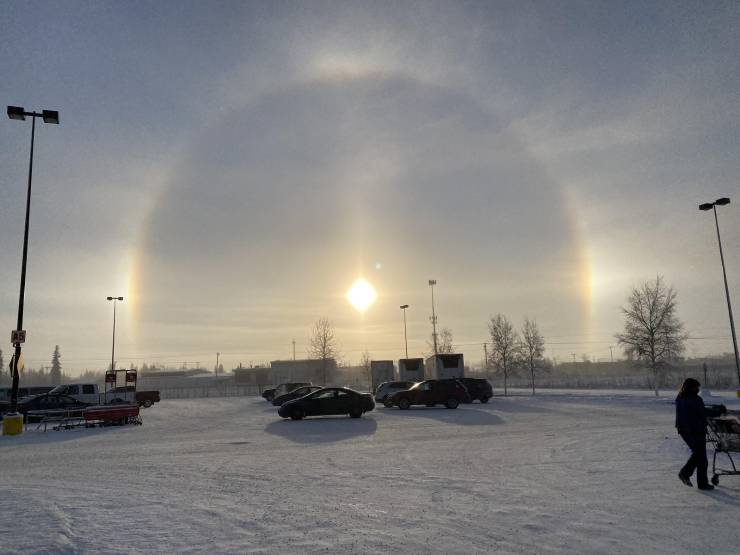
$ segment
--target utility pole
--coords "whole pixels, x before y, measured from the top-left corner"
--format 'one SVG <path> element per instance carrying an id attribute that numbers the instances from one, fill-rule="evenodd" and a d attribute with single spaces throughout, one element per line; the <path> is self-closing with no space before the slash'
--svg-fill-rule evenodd
<path id="1" fill-rule="evenodd" d="M 294 338 L 293 338 L 292 342 L 293 350 L 293 359 L 295 362 L 296 358 L 296 342 Z"/>
<path id="2" fill-rule="evenodd" d="M 488 376 L 488 371 L 489 367 L 488 362 L 487 345 L 484 341 L 483 345 L 484 353 L 484 365 L 486 376 L 487 378 Z"/>
<path id="3" fill-rule="evenodd" d="M 404 331 L 405 349 L 406 359 L 408 359 L 408 350 L 407 331 L 406 314 L 406 310 L 409 306 L 408 304 L 404 304 L 399 307 L 403 310 L 404 324 Z"/>
<path id="4" fill-rule="evenodd" d="M 434 285 L 436 285 L 436 280 L 428 280 L 428 283 L 431 289 L 432 305 L 432 315 L 431 320 L 433 327 L 433 338 L 434 354 L 437 355 L 438 353 L 437 334 L 436 329 L 437 317 L 435 313 L 434 294 Z"/>
<path id="5" fill-rule="evenodd" d="M 215 371 L 215 375 L 218 376 L 219 364 L 219 362 L 220 352 L 217 352 L 217 357 Z"/>
<path id="6" fill-rule="evenodd" d="M 611 357 L 611 361 L 612 363 L 614 362 L 613 351 L 613 346 L 609 346 L 610 353 Z"/>
<path id="7" fill-rule="evenodd" d="M 573 358 L 573 362 L 575 365 L 576 361 L 576 353 L 571 353 L 571 354 Z"/>

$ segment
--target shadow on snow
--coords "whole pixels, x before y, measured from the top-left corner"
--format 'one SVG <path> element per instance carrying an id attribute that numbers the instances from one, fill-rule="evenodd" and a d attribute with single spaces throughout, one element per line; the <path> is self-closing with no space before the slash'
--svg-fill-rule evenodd
<path id="1" fill-rule="evenodd" d="M 341 441 L 364 435 L 373 435 L 377 429 L 377 422 L 372 417 L 364 416 L 358 420 L 345 416 L 336 417 L 309 417 L 303 420 L 295 421 L 288 419 L 283 419 L 272 422 L 265 427 L 265 432 L 288 439 L 297 443 L 328 443 Z"/>
<path id="2" fill-rule="evenodd" d="M 446 423 L 470 426 L 480 426 L 504 424 L 505 420 L 485 409 L 495 407 L 485 407 L 481 405 L 464 404 L 453 410 L 440 406 L 431 407 L 419 406 L 414 406 L 407 410 L 403 410 L 396 408 L 390 408 L 382 407 L 380 410 L 386 415 L 398 418 L 432 418 Z"/>

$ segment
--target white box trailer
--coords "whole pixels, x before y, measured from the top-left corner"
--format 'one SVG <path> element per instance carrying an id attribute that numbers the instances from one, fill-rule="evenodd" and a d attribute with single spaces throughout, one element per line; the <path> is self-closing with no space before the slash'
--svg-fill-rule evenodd
<path id="1" fill-rule="evenodd" d="M 426 375 L 427 379 L 443 379 L 460 378 L 464 377 L 464 363 L 463 354 L 437 354 L 426 359 Z"/>
<path id="2" fill-rule="evenodd" d="M 423 358 L 409 358 L 407 359 L 400 359 L 398 365 L 399 381 L 408 381 L 419 382 L 425 380 L 425 367 Z"/>
<path id="3" fill-rule="evenodd" d="M 372 381 L 371 388 L 373 393 L 381 383 L 389 381 L 394 381 L 395 377 L 395 370 L 393 360 L 382 360 L 380 361 L 371 361 L 371 377 Z"/>

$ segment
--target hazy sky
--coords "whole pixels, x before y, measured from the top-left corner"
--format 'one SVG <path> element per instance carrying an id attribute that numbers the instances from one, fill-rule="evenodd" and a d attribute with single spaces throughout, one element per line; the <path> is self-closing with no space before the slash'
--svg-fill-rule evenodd
<path id="1" fill-rule="evenodd" d="M 490 315 L 506 313 L 518 327 L 526 315 L 537 320 L 547 340 L 547 354 L 566 361 L 575 353 L 606 360 L 623 321 L 619 312 L 631 286 L 660 273 L 679 290 L 679 312 L 691 335 L 687 355 L 732 350 L 713 219 L 697 205 L 727 195 L 735 202 L 719 211 L 730 286 L 740 316 L 740 141 L 740 3 L 736 2 L 586 2 L 6 2 L 1 11 L 0 95 L 5 104 L 60 110 L 61 124 L 37 126 L 25 319 L 27 366 L 48 364 L 55 344 L 60 344 L 65 370 L 101 369 L 109 362 L 112 309 L 106 295 L 125 296 L 118 312 L 117 363 L 199 363 L 212 368 L 218 350 L 225 367 L 291 357 L 293 337 L 302 358 L 312 322 L 324 315 L 335 323 L 343 357 L 354 363 L 366 348 L 375 359 L 403 357 L 403 321 L 399 304 L 408 304 L 409 354 L 421 354 L 431 329 L 429 279 L 436 279 L 435 297 L 440 327 L 449 327 L 468 362 L 479 363 Z M 4 119 L 0 125 L 0 337 L 7 356 L 17 311 L 30 124 Z M 361 275 L 377 288 L 378 301 L 362 315 L 343 296 Z"/>

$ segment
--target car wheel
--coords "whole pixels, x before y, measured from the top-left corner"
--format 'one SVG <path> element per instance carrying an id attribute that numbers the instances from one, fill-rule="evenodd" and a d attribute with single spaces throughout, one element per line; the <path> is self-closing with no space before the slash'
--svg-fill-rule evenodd
<path id="1" fill-rule="evenodd" d="M 403 398 L 398 401 L 398 405 L 400 409 L 405 410 L 409 409 L 411 405 L 409 400 L 407 398 Z"/>
<path id="2" fill-rule="evenodd" d="M 305 414 L 305 412 L 300 408 L 297 407 L 292 409 L 291 414 L 291 419 L 294 420 L 300 420 L 304 418 Z"/>
<path id="3" fill-rule="evenodd" d="M 143 407 L 146 408 L 150 408 L 153 404 L 152 400 L 151 399 L 147 399 L 143 401 Z"/>
<path id="4" fill-rule="evenodd" d="M 448 409 L 455 409 L 457 408 L 459 404 L 459 400 L 455 397 L 451 397 L 446 400 L 445 405 Z"/>
<path id="5" fill-rule="evenodd" d="M 350 410 L 349 415 L 352 418 L 360 418 L 362 415 L 362 410 L 358 408 L 353 408 L 355 409 Z"/>
<path id="6" fill-rule="evenodd" d="M 480 402 L 486 404 L 484 403 L 488 403 L 489 397 L 482 397 L 480 400 Z"/>

